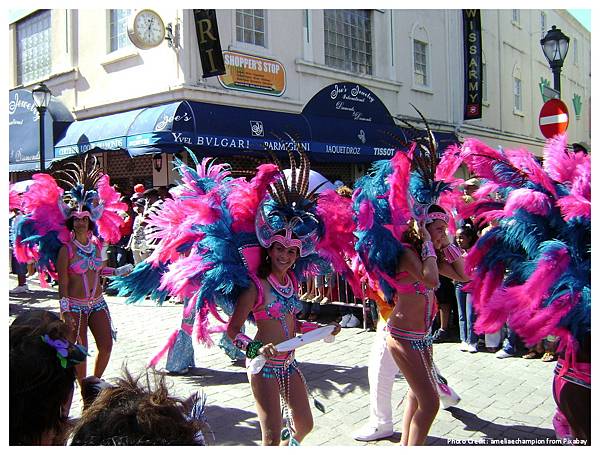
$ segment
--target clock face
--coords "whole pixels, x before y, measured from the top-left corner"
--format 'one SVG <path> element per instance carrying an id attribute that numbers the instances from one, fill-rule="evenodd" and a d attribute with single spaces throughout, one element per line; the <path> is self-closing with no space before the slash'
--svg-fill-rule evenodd
<path id="1" fill-rule="evenodd" d="M 160 45 L 164 39 L 165 33 L 165 28 L 162 20 L 156 12 L 149 10 L 142 10 L 133 16 L 128 28 L 128 34 L 133 44 L 137 47 L 143 49 L 148 49 Z"/>

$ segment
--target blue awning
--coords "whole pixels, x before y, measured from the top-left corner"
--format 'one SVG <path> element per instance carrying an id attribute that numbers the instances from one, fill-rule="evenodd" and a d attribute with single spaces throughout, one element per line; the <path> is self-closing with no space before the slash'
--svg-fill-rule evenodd
<path id="1" fill-rule="evenodd" d="M 77 153 L 83 153 L 96 148 L 107 150 L 125 149 L 132 156 L 161 152 L 179 152 L 185 147 L 213 156 L 259 152 L 269 149 L 282 152 L 291 141 L 285 133 L 302 143 L 309 141 L 309 128 L 304 118 L 300 115 L 187 101 L 178 101 L 173 103 L 145 108 L 76 122 L 69 126 L 64 135 L 55 146 L 56 156 L 64 156 Z"/>
<path id="2" fill-rule="evenodd" d="M 132 156 L 161 152 L 172 153 L 181 151 L 186 147 L 205 156 L 250 155 L 264 154 L 265 150 L 271 150 L 282 156 L 288 156 L 286 151 L 296 140 L 315 161 L 368 162 L 392 156 L 398 143 L 397 138 L 403 138 L 403 130 L 386 118 L 384 122 L 351 120 L 323 115 L 294 114 L 187 101 L 177 101 L 171 103 L 75 122 L 69 126 L 55 146 L 55 156 L 63 157 L 96 149 L 111 150 L 125 150 Z"/>

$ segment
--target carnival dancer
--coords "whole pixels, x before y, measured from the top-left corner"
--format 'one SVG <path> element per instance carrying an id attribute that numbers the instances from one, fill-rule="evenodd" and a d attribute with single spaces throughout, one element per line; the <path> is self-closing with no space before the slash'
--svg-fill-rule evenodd
<path id="1" fill-rule="evenodd" d="M 458 281 L 467 281 L 460 252 L 448 239 L 447 231 L 450 217 L 444 209 L 436 204 L 444 191 L 450 191 L 453 187 L 435 179 L 436 145 L 432 133 L 428 132 L 428 138 L 415 140 L 407 152 L 399 151 L 391 160 L 376 162 L 371 173 L 357 182 L 354 197 L 354 208 L 357 219 L 357 238 L 356 249 L 369 279 L 371 288 L 382 292 L 385 300 L 395 304 L 387 322 L 386 347 L 408 383 L 407 401 L 404 414 L 401 444 L 406 445 L 424 444 L 429 430 L 439 408 L 440 389 L 453 396 L 433 363 L 431 328 L 436 313 L 434 291 L 439 284 L 440 273 Z M 382 423 L 375 415 L 368 426 L 355 435 L 360 440 L 372 440 L 391 435 L 392 429 L 390 411 L 386 412 L 392 389 L 387 386 L 388 392 L 377 390 L 372 394 L 374 408 L 391 421 Z M 386 358 L 385 349 L 378 345 L 370 363 L 377 369 Z M 376 382 L 370 386 L 378 388 L 380 376 L 374 371 L 370 376 Z M 390 379 L 381 383 L 385 389 Z"/>
<path id="2" fill-rule="evenodd" d="M 591 367 L 590 362 L 591 304 L 591 161 L 587 154 L 568 150 L 566 135 L 558 135 L 548 141 L 544 149 L 543 165 L 527 150 L 495 150 L 474 139 L 467 139 L 462 146 L 446 152 L 442 161 L 447 177 L 463 162 L 478 177 L 486 182 L 477 193 L 479 200 L 468 206 L 469 212 L 462 214 L 463 218 L 472 214 L 484 222 L 494 221 L 494 226 L 479 239 L 466 258 L 466 267 L 473 280 L 466 287 L 473 296 L 473 303 L 477 314 L 476 331 L 488 333 L 498 330 L 506 321 L 527 345 L 535 345 L 550 334 L 560 337 L 558 351 L 561 358 L 555 371 L 554 392 L 560 413 L 555 418 L 557 434 L 560 438 L 571 436 L 590 443 L 591 432 L 590 413 Z M 484 196 L 499 191 L 503 200 L 492 201 Z"/>
<path id="3" fill-rule="evenodd" d="M 22 199 L 28 213 L 18 226 L 16 251 L 18 259 L 37 259 L 41 284 L 45 283 L 45 273 L 56 274 L 59 286 L 60 311 L 61 317 L 73 330 L 71 341 L 87 348 L 87 331 L 89 327 L 95 339 L 98 350 L 93 375 L 101 377 L 109 361 L 113 342 L 116 338 L 116 332 L 112 324 L 108 307 L 102 293 L 100 282 L 101 277 L 113 277 L 129 273 L 133 267 L 129 264 L 116 269 L 102 266 L 101 252 L 103 241 L 116 244 L 120 237 L 119 227 L 124 222 L 119 212 L 127 207 L 119 201 L 120 195 L 110 185 L 108 176 L 101 173 L 95 159 L 88 156 L 83 161 L 81 166 L 75 163 L 65 164 L 65 170 L 55 173 L 66 178 L 58 179 L 72 188 L 64 193 L 53 177 L 47 174 L 37 174 L 33 176 L 34 182 Z M 79 382 L 86 376 L 86 361 L 75 366 Z"/>
<path id="4" fill-rule="evenodd" d="M 308 192 L 310 168 L 307 156 L 301 151 L 299 166 L 290 150 L 291 177 L 289 181 L 283 176 L 281 163 L 272 155 L 275 164 L 264 164 L 258 167 L 256 176 L 249 181 L 244 178 L 231 179 L 229 165 L 216 165 L 207 159 L 191 168 L 176 160 L 177 168 L 182 177 L 182 184 L 172 191 L 173 199 L 166 200 L 161 211 L 148 222 L 156 227 L 154 234 L 161 239 L 147 264 L 139 264 L 132 274 L 116 283 L 125 292 L 138 297 L 149 293 L 171 295 L 189 299 L 188 312 L 196 311 L 193 329 L 196 339 L 209 346 L 213 344 L 210 334 L 225 331 L 249 357 L 256 357 L 261 346 L 238 331 L 246 319 L 257 324 L 261 339 L 267 346 L 260 352 L 269 357 L 277 354 L 273 344 L 294 336 L 302 329 L 296 326 L 294 313 L 299 304 L 296 295 L 296 284 L 301 277 L 330 272 L 331 268 L 346 275 L 349 282 L 360 288 L 344 258 L 353 255 L 353 222 L 350 201 L 344 200 L 332 190 L 316 194 L 316 189 Z M 260 384 L 257 400 L 265 444 L 279 444 L 281 425 L 280 395 L 287 418 L 287 443 L 298 444 L 310 429 L 311 416 L 296 406 L 296 401 L 308 396 L 291 353 L 278 365 L 267 365 L 257 374 L 251 374 L 251 385 L 268 383 L 268 389 L 276 391 L 276 398 L 266 395 Z M 272 254 L 278 266 L 262 274 L 262 280 L 257 274 L 260 263 Z M 149 363 L 153 366 L 175 341 L 176 330 L 167 344 Z M 317 324 L 307 324 L 302 331 L 318 328 Z M 290 383 L 277 382 L 277 377 L 290 379 Z M 295 416 L 302 425 L 296 429 L 293 423 Z M 257 306 L 248 304 L 254 293 Z M 293 402 L 288 401 L 290 390 Z"/>

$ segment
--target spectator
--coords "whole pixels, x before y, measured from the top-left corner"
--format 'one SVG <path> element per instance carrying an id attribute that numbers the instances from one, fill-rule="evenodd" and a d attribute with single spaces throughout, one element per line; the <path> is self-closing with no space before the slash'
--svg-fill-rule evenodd
<path id="1" fill-rule="evenodd" d="M 472 294 L 462 290 L 464 283 L 460 282 L 455 282 L 455 287 L 459 328 L 459 335 L 461 342 L 460 350 L 476 354 L 477 350 L 478 336 L 474 333 L 475 314 L 472 303 Z M 468 251 L 477 242 L 477 233 L 472 223 L 466 221 L 461 228 L 456 231 L 456 242 L 463 252 L 463 257 L 465 257 Z"/>
<path id="2" fill-rule="evenodd" d="M 56 314 L 43 310 L 33 310 L 20 315 L 14 320 L 9 329 L 9 445 L 63 445 L 68 424 L 68 416 L 74 391 L 75 375 L 74 365 L 85 359 L 85 351 L 79 346 L 71 344 L 68 340 L 69 328 Z"/>
<path id="3" fill-rule="evenodd" d="M 456 300 L 454 284 L 452 280 L 446 276 L 440 275 L 439 280 L 440 284 L 438 289 L 435 290 L 435 295 L 439 309 L 438 313 L 439 319 L 439 328 L 434 333 L 432 338 L 434 343 L 446 342 L 450 337 L 449 330 L 452 308 L 456 306 Z"/>
<path id="4" fill-rule="evenodd" d="M 144 210 L 145 200 L 140 196 L 136 196 L 135 193 L 132 197 L 132 205 L 134 213 L 136 214 L 133 222 L 132 233 L 126 248 L 130 249 L 131 251 L 136 265 L 146 259 L 149 255 L 145 234 L 143 220 L 144 222 Z"/>
<path id="5" fill-rule="evenodd" d="M 87 445 L 113 446 L 122 445 L 163 446 L 184 445 L 205 445 L 203 430 L 207 427 L 204 417 L 205 395 L 196 393 L 184 401 L 169 395 L 164 377 L 156 374 L 152 376 L 155 386 L 150 386 L 150 377 L 146 375 L 146 384 L 141 384 L 141 377 L 134 378 L 126 369 L 122 377 L 117 380 L 115 386 L 103 388 L 91 405 L 84 410 L 80 419 L 73 428 L 70 444 L 76 446 Z"/>

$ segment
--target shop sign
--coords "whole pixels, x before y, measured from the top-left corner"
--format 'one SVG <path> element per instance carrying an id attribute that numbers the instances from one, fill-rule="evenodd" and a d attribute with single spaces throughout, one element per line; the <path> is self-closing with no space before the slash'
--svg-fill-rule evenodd
<path id="1" fill-rule="evenodd" d="M 481 19 L 480 10 L 462 10 L 463 16 L 464 61 L 464 85 L 465 89 L 464 100 L 464 119 L 466 120 L 482 118 L 482 42 Z"/>
<path id="2" fill-rule="evenodd" d="M 256 93 L 273 96 L 281 96 L 284 92 L 286 88 L 286 77 L 284 65 L 279 61 L 231 51 L 223 51 L 226 74 L 217 77 L 223 87 L 230 89 Z"/>
<path id="3" fill-rule="evenodd" d="M 304 108 L 302 114 L 308 117 L 332 117 L 337 119 L 361 122 L 376 123 L 394 125 L 394 122 L 389 112 L 380 99 L 372 92 L 362 85 L 344 82 L 339 82 L 324 88 L 311 98 Z M 362 143 L 366 142 L 363 131 L 359 137 Z"/>
<path id="4" fill-rule="evenodd" d="M 198 45 L 203 73 L 203 78 L 207 78 L 225 73 L 218 29 L 216 11 L 212 9 L 194 9 L 193 11 Z"/>

